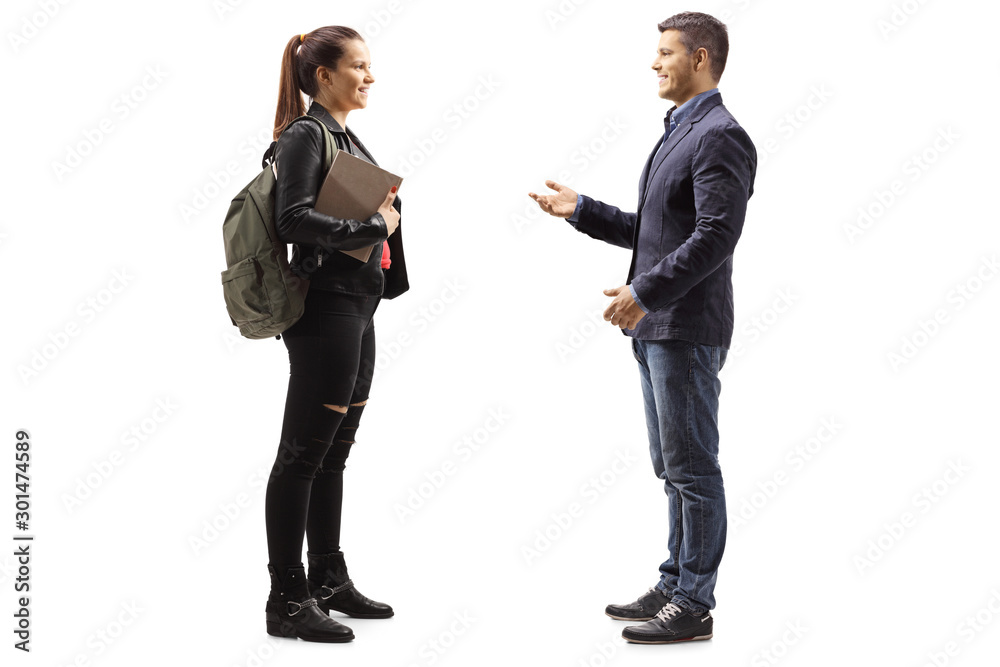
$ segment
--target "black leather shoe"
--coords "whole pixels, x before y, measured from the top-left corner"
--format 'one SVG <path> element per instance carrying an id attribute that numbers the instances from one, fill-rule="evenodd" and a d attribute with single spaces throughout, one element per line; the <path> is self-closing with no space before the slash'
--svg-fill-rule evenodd
<path id="1" fill-rule="evenodd" d="M 301 639 L 314 642 L 346 642 L 355 639 L 351 629 L 330 618 L 325 612 L 320 611 L 315 598 L 309 597 L 304 566 L 277 569 L 269 564 L 268 568 L 271 579 L 271 591 L 265 608 L 267 634 L 274 636 Z"/>
<path id="2" fill-rule="evenodd" d="M 356 618 L 387 618 L 394 615 L 393 609 L 387 604 L 371 600 L 356 589 L 348 574 L 343 553 L 338 551 L 328 554 L 315 554 L 307 552 L 309 567 L 308 583 L 312 593 L 316 598 L 320 610 L 327 612 L 334 610 Z"/>
<path id="3" fill-rule="evenodd" d="M 623 638 L 632 643 L 659 644 L 711 639 L 713 635 L 713 620 L 710 612 L 706 611 L 698 616 L 672 603 L 668 603 L 656 615 L 654 619 L 640 625 L 625 627 L 622 633 Z"/>
<path id="4" fill-rule="evenodd" d="M 657 612 L 670 602 L 672 596 L 657 587 L 651 587 L 646 593 L 639 597 L 637 601 L 620 605 L 611 604 L 606 607 L 605 614 L 616 620 L 641 620 L 646 621 L 654 618 Z"/>

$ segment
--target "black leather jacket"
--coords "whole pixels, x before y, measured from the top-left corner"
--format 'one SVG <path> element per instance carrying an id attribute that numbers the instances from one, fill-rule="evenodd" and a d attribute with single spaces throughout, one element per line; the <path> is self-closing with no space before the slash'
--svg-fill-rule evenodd
<path id="1" fill-rule="evenodd" d="M 323 170 L 324 148 L 322 130 L 314 123 L 301 121 L 287 127 L 264 155 L 265 162 L 273 156 L 277 171 L 275 195 L 275 225 L 279 240 L 293 245 L 290 267 L 295 274 L 310 281 L 310 288 L 367 296 L 379 295 L 390 300 L 409 289 L 400 225 L 389 238 L 391 268 L 383 270 L 381 264 L 383 241 L 388 237 L 385 219 L 377 212 L 366 220 L 339 219 L 317 212 L 314 205 L 325 175 Z M 341 128 L 324 107 L 314 100 L 306 114 L 320 119 L 330 131 L 338 149 L 347 151 L 351 140 L 375 164 L 375 160 L 350 129 Z M 374 245 L 368 261 L 364 263 L 340 252 Z M 401 213 L 401 201 L 397 195 L 393 206 Z"/>

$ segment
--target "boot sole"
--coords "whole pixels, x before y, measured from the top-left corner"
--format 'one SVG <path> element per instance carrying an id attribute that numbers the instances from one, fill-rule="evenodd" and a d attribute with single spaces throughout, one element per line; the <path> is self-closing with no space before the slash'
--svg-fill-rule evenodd
<path id="1" fill-rule="evenodd" d="M 628 617 L 615 615 L 611 613 L 606 611 L 605 614 L 611 618 L 616 620 L 629 621 L 646 621 L 651 620 L 656 616 L 634 616 Z"/>
<path id="2" fill-rule="evenodd" d="M 713 638 L 713 634 L 680 639 L 660 640 L 662 639 L 642 639 L 625 636 L 623 633 L 623 638 L 627 641 L 632 643 L 649 644 L 662 644 L 681 643 L 689 641 L 706 640 Z"/>
<path id="3" fill-rule="evenodd" d="M 287 630 L 282 628 L 282 623 L 268 620 L 266 622 L 267 634 L 272 636 L 293 639 L 301 639 L 304 641 L 324 643 L 342 643 L 352 641 L 355 637 L 353 633 L 341 636 L 304 636 L 297 633 L 292 629 Z"/>
<path id="4" fill-rule="evenodd" d="M 320 606 L 320 609 L 328 613 L 331 611 L 335 611 L 346 615 L 353 618 L 366 619 L 376 619 L 389 618 L 395 615 L 393 610 L 387 613 L 375 614 L 364 614 L 354 613 L 332 607 L 326 607 Z"/>

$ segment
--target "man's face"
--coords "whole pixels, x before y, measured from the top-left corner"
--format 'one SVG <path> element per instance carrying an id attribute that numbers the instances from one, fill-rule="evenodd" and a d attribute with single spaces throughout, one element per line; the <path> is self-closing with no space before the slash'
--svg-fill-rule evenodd
<path id="1" fill-rule="evenodd" d="M 680 32 L 672 28 L 662 32 L 657 49 L 657 56 L 652 65 L 652 69 L 657 72 L 659 83 L 658 93 L 659 97 L 672 101 L 679 106 L 693 96 L 695 71 L 693 59 L 680 39 Z"/>

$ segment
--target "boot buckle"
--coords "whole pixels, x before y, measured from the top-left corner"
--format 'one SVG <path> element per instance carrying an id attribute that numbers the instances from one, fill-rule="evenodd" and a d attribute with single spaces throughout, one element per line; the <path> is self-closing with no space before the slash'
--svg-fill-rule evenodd
<path id="1" fill-rule="evenodd" d="M 347 590 L 353 587 L 353 582 L 349 579 L 344 583 L 332 588 L 324 585 L 320 587 L 320 599 L 325 600 L 340 592 Z M 324 594 L 324 591 L 329 591 L 329 593 Z"/>
<path id="2" fill-rule="evenodd" d="M 287 607 L 286 613 L 290 616 L 295 616 L 303 609 L 312 606 L 317 606 L 317 600 L 312 597 L 302 602 L 291 601 L 287 601 L 288 609 Z M 290 605 L 297 605 L 295 611 L 291 611 Z"/>

